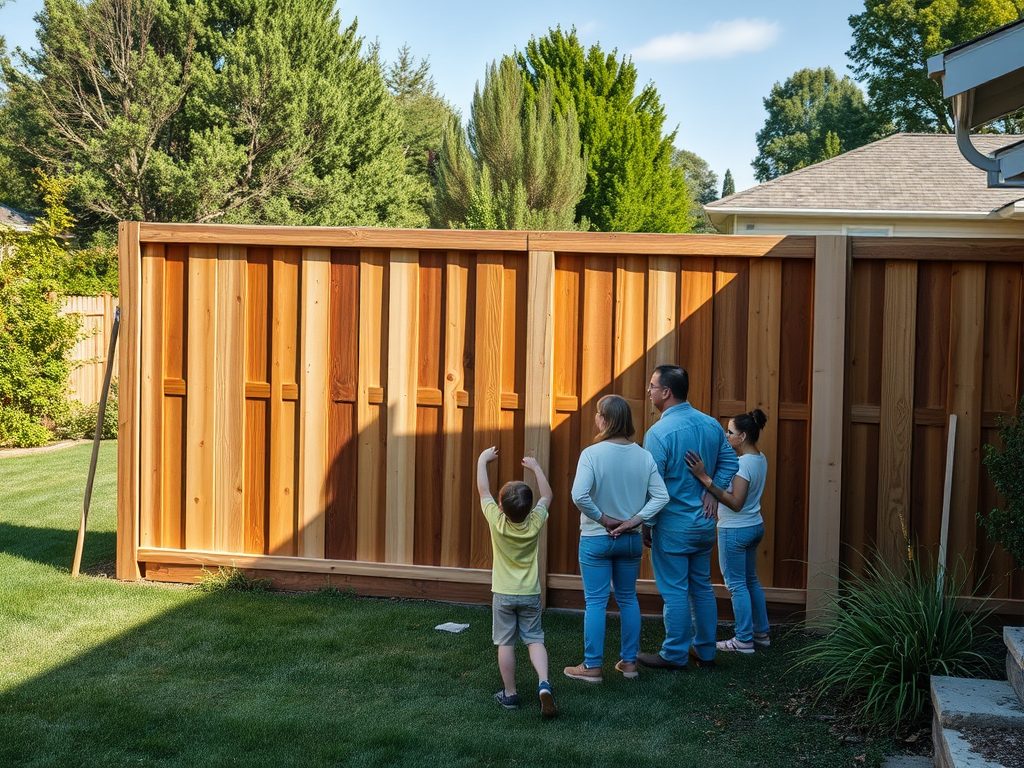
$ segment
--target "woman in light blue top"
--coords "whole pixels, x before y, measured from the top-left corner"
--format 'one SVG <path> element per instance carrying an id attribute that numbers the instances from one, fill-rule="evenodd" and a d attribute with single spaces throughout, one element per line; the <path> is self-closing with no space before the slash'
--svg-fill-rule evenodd
<path id="1" fill-rule="evenodd" d="M 720 504 L 718 515 L 718 539 L 720 567 L 731 595 L 736 624 L 734 638 L 716 643 L 717 651 L 753 653 L 755 645 L 769 647 L 769 628 L 764 594 L 756 573 L 757 548 L 765 534 L 760 503 L 767 473 L 767 460 L 755 445 L 768 419 L 759 408 L 729 420 L 726 438 L 738 455 L 739 469 L 729 490 L 719 489 L 707 474 L 700 457 L 690 451 L 685 458 L 694 476 Z"/>
<path id="2" fill-rule="evenodd" d="M 621 657 L 615 668 L 628 678 L 637 678 L 636 658 L 639 647 L 640 611 L 636 594 L 636 585 L 643 548 L 639 525 L 651 520 L 670 499 L 651 454 L 629 439 L 635 434 L 630 406 L 621 396 L 609 395 L 599 400 L 595 421 L 599 433 L 594 444 L 581 453 L 572 490 L 573 501 L 581 511 L 581 532 L 579 555 L 586 605 L 584 630 L 585 659 L 580 665 L 565 668 L 566 676 L 592 683 L 601 683 L 607 605 L 612 583 L 621 618 Z"/>

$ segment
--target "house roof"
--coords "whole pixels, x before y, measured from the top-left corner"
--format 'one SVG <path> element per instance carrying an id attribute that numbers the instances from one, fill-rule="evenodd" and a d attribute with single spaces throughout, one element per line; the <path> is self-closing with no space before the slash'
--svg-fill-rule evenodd
<path id="1" fill-rule="evenodd" d="M 4 204 L 0 203 L 0 225 L 6 225 L 12 227 L 17 231 L 26 231 L 30 230 L 35 220 L 32 216 Z"/>
<path id="2" fill-rule="evenodd" d="M 972 166 L 959 152 L 954 134 L 896 134 L 708 204 L 704 207 L 714 223 L 721 224 L 728 216 L 736 213 L 810 216 L 863 215 L 960 219 L 999 218 L 1001 210 L 1024 198 L 1024 188 L 987 188 L 987 173 Z M 986 154 L 1021 140 L 1020 136 L 997 134 L 982 134 L 972 137 L 976 147 Z"/>

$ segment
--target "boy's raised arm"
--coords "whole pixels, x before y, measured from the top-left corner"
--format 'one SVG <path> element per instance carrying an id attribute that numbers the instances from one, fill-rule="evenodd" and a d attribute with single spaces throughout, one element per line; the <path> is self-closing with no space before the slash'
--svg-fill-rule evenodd
<path id="1" fill-rule="evenodd" d="M 498 449 L 493 446 L 484 450 L 480 455 L 478 459 L 477 474 L 477 487 L 481 499 L 493 498 L 490 488 L 487 464 L 497 458 L 498 454 Z"/>
<path id="2" fill-rule="evenodd" d="M 549 509 L 553 496 L 553 491 L 544 473 L 536 459 L 532 457 L 524 457 L 522 464 L 525 468 L 531 470 L 535 475 L 537 482 L 540 499 L 536 502 L 535 506 L 542 506 L 546 509 Z"/>

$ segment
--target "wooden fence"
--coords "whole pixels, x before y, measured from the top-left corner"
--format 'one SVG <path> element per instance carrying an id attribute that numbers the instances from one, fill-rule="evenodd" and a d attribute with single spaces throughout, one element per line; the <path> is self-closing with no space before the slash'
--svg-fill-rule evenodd
<path id="1" fill-rule="evenodd" d="M 99 296 L 66 296 L 61 314 L 80 316 L 84 335 L 71 350 L 70 357 L 75 367 L 68 378 L 69 399 L 88 405 L 96 403 L 100 400 L 106 360 L 113 324 L 114 310 L 117 305 L 117 299 L 106 293 Z M 117 351 L 115 351 L 115 372 L 118 365 Z"/>
<path id="2" fill-rule="evenodd" d="M 1011 411 L 1022 388 L 1021 303 L 1024 241 L 926 241 L 830 237 L 748 237 L 245 227 L 122 223 L 120 244 L 122 319 L 118 577 L 192 581 L 202 566 L 233 565 L 274 576 L 280 584 L 352 586 L 365 593 L 488 601 L 490 545 L 475 496 L 474 458 L 487 445 L 501 447 L 494 484 L 522 474 L 518 459 L 529 452 L 547 469 L 557 494 L 544 542 L 542 569 L 549 605 L 581 605 L 577 513 L 568 495 L 580 449 L 591 443 L 596 400 L 613 391 L 630 401 L 641 434 L 656 419 L 644 389 L 654 365 L 677 361 L 691 372 L 691 403 L 721 419 L 760 406 L 771 419 L 759 442 L 771 468 L 762 504 L 767 528 L 758 567 L 771 602 L 815 609 L 842 561 L 858 568 L 857 552 L 876 539 L 887 556 L 899 556 L 899 519 L 928 547 L 938 539 L 946 414 L 960 414 L 950 552 L 980 559 L 992 550 L 974 523 L 974 511 L 996 500 L 980 463 L 980 445 L 991 440 L 994 415 Z M 1007 610 L 1021 610 L 1024 588 L 1019 577 L 1000 579 Z M 997 554 L 977 579 L 1007 572 L 1005 556 Z M 657 595 L 646 561 L 639 590 Z"/>

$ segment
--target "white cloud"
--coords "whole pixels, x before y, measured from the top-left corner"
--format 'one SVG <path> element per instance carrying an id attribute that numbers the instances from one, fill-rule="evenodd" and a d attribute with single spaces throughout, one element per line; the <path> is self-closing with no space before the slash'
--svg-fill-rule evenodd
<path id="1" fill-rule="evenodd" d="M 780 30 L 778 23 L 760 19 L 737 19 L 730 21 L 713 23 L 706 31 L 698 33 L 688 32 L 677 33 L 656 37 L 631 52 L 634 59 L 640 60 L 676 62 L 709 59 L 721 59 L 730 58 L 740 54 L 760 51 L 770 46 L 777 40 Z"/>

